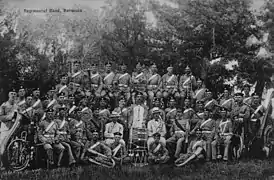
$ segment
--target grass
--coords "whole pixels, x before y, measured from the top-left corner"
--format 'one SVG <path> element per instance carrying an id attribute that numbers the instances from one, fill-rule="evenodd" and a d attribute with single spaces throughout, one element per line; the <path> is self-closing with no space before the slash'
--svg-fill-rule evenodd
<path id="1" fill-rule="evenodd" d="M 251 161 L 235 163 L 209 163 L 193 165 L 194 164 L 181 168 L 175 167 L 171 165 L 155 166 L 148 166 L 140 168 L 129 166 L 124 166 L 121 168 L 108 169 L 92 165 L 73 168 L 62 168 L 50 170 L 38 170 L 19 172 L 0 172 L 0 179 L 3 180 L 41 180 L 39 179 L 48 180 L 86 180 L 90 179 L 95 180 L 99 179 L 106 180 L 135 180 L 139 179 L 146 180 L 178 180 L 185 179 L 183 180 L 194 179 L 196 180 L 201 179 L 219 180 L 234 179 L 274 179 L 274 160 L 251 160 Z"/>

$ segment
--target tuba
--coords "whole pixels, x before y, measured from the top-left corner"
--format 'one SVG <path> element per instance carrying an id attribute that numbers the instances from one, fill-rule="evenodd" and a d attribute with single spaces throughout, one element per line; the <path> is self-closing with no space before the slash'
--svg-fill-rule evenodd
<path id="1" fill-rule="evenodd" d="M 113 159 L 106 156 L 94 150 L 90 149 L 87 151 L 91 153 L 95 156 L 89 158 L 89 160 L 90 162 L 98 165 L 104 167 L 109 168 L 113 168 L 115 165 L 115 161 Z"/>

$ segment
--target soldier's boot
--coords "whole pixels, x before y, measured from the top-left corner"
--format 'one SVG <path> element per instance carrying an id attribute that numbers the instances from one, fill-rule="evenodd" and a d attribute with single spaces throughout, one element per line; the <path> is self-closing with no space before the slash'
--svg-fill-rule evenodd
<path id="1" fill-rule="evenodd" d="M 61 166 L 61 162 L 63 157 L 64 149 L 60 149 L 59 152 L 57 164 L 57 167 L 60 167 Z"/>
<path id="2" fill-rule="evenodd" d="M 53 150 L 52 149 L 48 149 L 47 151 L 46 149 L 47 157 L 48 157 L 47 162 L 47 168 L 51 168 L 54 163 L 53 154 Z"/>
<path id="3" fill-rule="evenodd" d="M 221 151 L 221 147 L 219 143 L 217 146 L 217 158 L 218 160 L 222 159 Z"/>

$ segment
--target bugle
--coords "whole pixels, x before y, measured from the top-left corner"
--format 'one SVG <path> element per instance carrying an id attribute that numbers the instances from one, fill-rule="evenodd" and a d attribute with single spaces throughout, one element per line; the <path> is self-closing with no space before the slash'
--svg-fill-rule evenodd
<path id="1" fill-rule="evenodd" d="M 113 159 L 106 156 L 94 150 L 90 149 L 87 151 L 97 156 L 93 157 L 90 157 L 89 160 L 90 162 L 98 165 L 101 166 L 109 168 L 113 168 L 115 165 L 115 161 Z"/>

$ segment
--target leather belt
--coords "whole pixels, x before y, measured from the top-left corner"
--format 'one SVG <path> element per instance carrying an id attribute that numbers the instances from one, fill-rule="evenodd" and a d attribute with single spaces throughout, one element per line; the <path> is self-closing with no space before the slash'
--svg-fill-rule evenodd
<path id="1" fill-rule="evenodd" d="M 60 131 L 59 134 L 66 135 L 67 133 L 68 132 L 62 131 Z"/>

